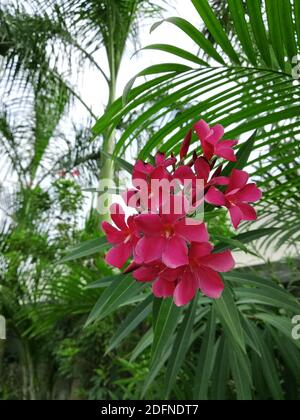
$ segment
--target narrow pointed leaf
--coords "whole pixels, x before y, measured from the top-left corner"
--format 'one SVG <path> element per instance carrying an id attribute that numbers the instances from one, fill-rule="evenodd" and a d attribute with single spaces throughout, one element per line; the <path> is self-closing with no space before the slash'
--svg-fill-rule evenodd
<path id="1" fill-rule="evenodd" d="M 259 50 L 267 66 L 271 67 L 272 63 L 268 40 L 265 26 L 264 21 L 261 10 L 261 0 L 246 0 L 247 8 L 249 13 L 251 26 L 252 26 L 252 31 L 256 41 Z"/>
<path id="2" fill-rule="evenodd" d="M 84 243 L 80 244 L 72 249 L 70 251 L 67 255 L 58 262 L 59 264 L 75 260 L 86 257 L 91 256 L 104 251 L 108 246 L 108 245 L 107 241 L 105 237 L 101 237 L 103 238 L 99 238 L 92 240 L 88 241 Z"/>
<path id="3" fill-rule="evenodd" d="M 172 17 L 153 25 L 152 30 L 154 30 L 160 25 L 165 22 L 171 23 L 176 26 L 184 32 L 207 54 L 221 64 L 225 64 L 223 59 L 216 50 L 212 43 L 204 37 L 204 36 L 201 32 L 185 19 L 177 17 Z"/>
<path id="4" fill-rule="evenodd" d="M 248 24 L 245 18 L 245 9 L 242 0 L 228 0 L 228 4 L 229 8 L 235 27 L 237 34 L 242 46 L 245 53 L 253 65 L 257 65 L 257 57 L 253 45 L 252 41 L 251 36 L 248 29 Z"/>
<path id="5" fill-rule="evenodd" d="M 166 376 L 165 387 L 165 397 L 168 398 L 171 391 L 176 380 L 176 377 L 181 367 L 185 357 L 190 345 L 192 331 L 195 320 L 195 315 L 197 307 L 198 301 L 196 296 L 191 303 L 187 311 L 184 319 L 178 331 L 174 345 L 168 364 Z"/>
<path id="6" fill-rule="evenodd" d="M 208 395 L 209 385 L 213 368 L 214 359 L 215 355 L 215 346 L 216 324 L 216 320 L 214 308 L 212 308 L 208 320 L 204 337 L 202 341 L 199 357 L 195 373 L 194 392 L 194 400 L 208 400 Z"/>
<path id="7" fill-rule="evenodd" d="M 121 306 L 129 302 L 132 297 L 137 295 L 146 285 L 139 283 L 134 280 L 129 276 L 124 276 L 118 281 L 111 284 L 101 295 L 98 301 L 91 312 L 87 321 L 87 325 L 88 325 L 96 321 L 100 321 L 105 317 Z"/>
<path id="8" fill-rule="evenodd" d="M 233 48 L 231 43 L 227 36 L 227 35 L 222 26 L 222 25 L 216 16 L 209 4 L 207 0 L 192 0 L 192 2 L 198 12 L 200 16 L 203 20 L 207 28 L 215 40 L 232 61 L 237 64 L 241 64 L 239 58 L 237 54 Z"/>
<path id="9" fill-rule="evenodd" d="M 245 339 L 243 329 L 241 323 L 240 316 L 235 303 L 232 293 L 229 288 L 230 287 L 225 287 L 225 289 L 221 298 L 221 299 L 215 301 L 214 304 L 216 310 L 216 314 L 220 320 L 223 328 L 229 334 L 239 347 L 242 352 L 246 353 Z"/>
<path id="10" fill-rule="evenodd" d="M 112 338 L 106 353 L 110 352 L 115 348 L 133 331 L 140 325 L 151 312 L 152 308 L 153 296 L 151 295 L 143 301 L 134 308 L 128 315 L 125 320 L 121 324 L 116 333 Z"/>

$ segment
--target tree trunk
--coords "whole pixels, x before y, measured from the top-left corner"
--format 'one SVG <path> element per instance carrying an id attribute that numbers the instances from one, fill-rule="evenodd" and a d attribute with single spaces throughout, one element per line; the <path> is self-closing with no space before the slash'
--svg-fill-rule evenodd
<path id="1" fill-rule="evenodd" d="M 4 377 L 3 376 L 2 374 L 3 370 L 4 360 L 5 345 L 5 341 L 1 339 L 0 340 L 0 378 Z M 0 379 L 0 394 L 2 390 L 2 382 Z"/>
<path id="2" fill-rule="evenodd" d="M 23 399 L 28 400 L 37 400 L 37 396 L 35 386 L 35 371 L 29 344 L 26 340 L 21 340 L 21 358 L 23 377 Z"/>
<path id="3" fill-rule="evenodd" d="M 110 157 L 113 153 L 115 145 L 115 130 L 113 132 L 103 136 L 103 152 L 101 158 L 101 168 L 99 184 L 99 190 L 101 191 L 103 187 L 103 183 L 105 180 L 105 185 L 107 185 L 106 181 L 110 182 L 114 182 L 114 165 L 113 161 Z M 117 75 L 112 74 L 111 80 L 109 86 L 109 98 L 108 103 L 106 109 L 108 109 L 116 99 L 116 95 Z M 97 207 L 101 217 L 101 221 L 107 220 L 108 216 L 109 216 L 108 212 L 103 212 L 103 203 L 104 197 L 101 193 L 98 197 L 98 202 Z M 110 199 L 106 201 L 108 201 L 106 208 L 109 207 Z"/>

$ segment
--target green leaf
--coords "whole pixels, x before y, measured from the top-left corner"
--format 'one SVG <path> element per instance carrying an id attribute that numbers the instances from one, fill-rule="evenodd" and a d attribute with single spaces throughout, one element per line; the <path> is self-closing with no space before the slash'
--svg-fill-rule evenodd
<path id="1" fill-rule="evenodd" d="M 239 304 L 249 303 L 258 305 L 259 304 L 268 306 L 272 306 L 279 309 L 284 309 L 287 311 L 292 312 L 300 309 L 300 305 L 298 305 L 295 300 L 294 302 L 289 299 L 284 301 L 283 298 L 287 297 L 285 293 L 281 293 L 281 291 L 273 289 L 271 295 L 268 290 L 252 289 L 248 289 L 244 288 L 242 289 L 236 288 L 235 292 L 239 300 Z"/>
<path id="2" fill-rule="evenodd" d="M 103 252 L 108 246 L 108 245 L 107 241 L 105 237 L 101 237 L 103 238 L 99 238 L 88 241 L 78 245 L 77 246 L 72 248 L 67 255 L 58 262 L 60 264 L 71 261 L 90 256 Z"/>
<path id="3" fill-rule="evenodd" d="M 255 144 L 257 133 L 256 131 L 240 148 L 236 156 L 237 156 L 237 161 L 235 162 L 229 162 L 222 172 L 223 177 L 224 176 L 229 176 L 234 168 L 240 170 L 244 169 L 247 165 L 250 156 L 253 150 Z"/>
<path id="4" fill-rule="evenodd" d="M 107 353 L 111 351 L 119 345 L 140 323 L 144 321 L 147 316 L 151 313 L 153 300 L 153 295 L 151 295 L 139 304 L 129 313 L 124 321 L 120 326 L 116 333 L 113 337 L 106 352 Z"/>
<path id="5" fill-rule="evenodd" d="M 294 313 L 300 311 L 300 305 L 294 296 L 278 285 L 273 281 L 269 279 L 260 277 L 241 270 L 229 273 L 224 276 L 226 280 L 234 283 L 234 285 L 239 284 L 243 285 L 245 289 L 235 289 L 238 293 L 240 298 L 251 300 L 262 303 L 266 305 L 273 305 L 276 307 L 283 308 Z"/>
<path id="6" fill-rule="evenodd" d="M 257 58 L 256 53 L 254 50 L 252 41 L 251 36 L 248 29 L 248 24 L 245 17 L 245 8 L 243 4 L 242 0 L 228 0 L 228 4 L 229 8 L 235 27 L 238 37 L 245 52 L 251 63 L 256 66 L 257 64 Z"/>
<path id="7" fill-rule="evenodd" d="M 126 171 L 131 175 L 132 175 L 133 169 L 133 165 L 121 158 L 108 153 L 102 150 L 101 153 L 105 155 L 107 157 L 113 159 L 120 168 L 125 170 Z"/>
<path id="8" fill-rule="evenodd" d="M 221 64 L 225 64 L 223 59 L 216 50 L 211 42 L 205 38 L 201 32 L 185 19 L 177 17 L 171 17 L 155 24 L 152 28 L 152 31 L 159 27 L 162 23 L 167 22 L 172 24 L 187 34 L 200 48 L 202 50 L 211 57 Z"/>
<path id="9" fill-rule="evenodd" d="M 192 70 L 192 68 L 185 65 L 174 63 L 170 63 L 166 64 L 160 64 L 151 66 L 145 69 L 139 73 L 128 82 L 124 90 L 123 95 L 123 102 L 125 105 L 128 101 L 129 94 L 137 78 L 144 76 L 153 75 L 160 73 L 179 73 L 186 72 Z"/>
<path id="10" fill-rule="evenodd" d="M 189 348 L 194 324 L 195 320 L 195 315 L 198 303 L 197 295 L 190 304 L 183 321 L 178 331 L 173 349 L 168 363 L 166 376 L 165 387 L 165 398 L 167 399 L 175 383 L 177 375 L 182 365 Z"/>
<path id="11" fill-rule="evenodd" d="M 243 315 L 242 320 L 242 325 L 244 329 L 246 345 L 252 348 L 252 349 L 261 359 L 262 355 L 260 349 L 260 341 L 258 336 L 257 335 L 258 331 L 257 330 L 256 324 L 251 321 Z"/>
<path id="12" fill-rule="evenodd" d="M 281 333 L 287 338 L 294 343 L 297 348 L 300 349 L 300 342 L 296 340 L 293 339 L 292 334 L 292 330 L 293 326 L 291 321 L 292 320 L 282 316 L 273 315 L 269 314 L 264 314 L 260 313 L 262 314 L 257 314 L 256 313 L 255 318 L 264 322 L 272 326 Z"/>
<path id="13" fill-rule="evenodd" d="M 220 340 L 220 342 L 216 356 L 216 359 L 211 384 L 211 399 L 220 401 L 224 401 L 228 400 L 228 384 L 230 372 L 229 357 L 228 347 L 226 344 L 226 339 L 224 333 Z"/>
<path id="14" fill-rule="evenodd" d="M 141 51 L 146 50 L 156 50 L 166 52 L 189 61 L 197 64 L 201 66 L 208 66 L 208 64 L 197 56 L 191 53 L 190 53 L 183 49 L 178 47 L 167 44 L 152 44 L 141 49 Z"/>
<path id="15" fill-rule="evenodd" d="M 227 342 L 228 349 L 230 356 L 230 362 L 231 370 L 234 381 L 235 386 L 238 400 L 247 401 L 252 400 L 252 389 L 251 391 L 252 383 L 252 378 L 250 366 L 250 362 L 246 354 L 240 350 L 240 347 L 236 346 L 236 343 L 229 340 Z"/>
<path id="16" fill-rule="evenodd" d="M 276 56 L 278 62 L 282 70 L 285 71 L 285 53 L 283 41 L 282 24 L 287 24 L 282 22 L 280 17 L 282 12 L 279 6 L 279 0 L 265 0 L 267 16 L 268 20 L 269 32 L 272 46 Z"/>
<path id="17" fill-rule="evenodd" d="M 278 4 L 280 15 L 281 25 L 281 29 L 283 37 L 284 45 L 288 55 L 289 61 L 290 66 L 294 57 L 297 56 L 298 51 L 297 50 L 296 33 L 294 24 L 293 19 L 293 14 L 292 5 L 290 1 L 286 0 L 278 0 Z M 298 2 L 296 1 L 294 4 Z"/>
<path id="18" fill-rule="evenodd" d="M 227 238 L 223 236 L 217 235 L 213 237 L 217 240 L 222 241 L 216 247 L 217 251 L 219 248 L 235 250 L 240 250 L 248 254 L 250 254 L 256 257 L 258 256 L 257 254 L 250 250 L 240 241 L 236 239 L 232 238 Z"/>
<path id="19" fill-rule="evenodd" d="M 153 304 L 153 328 L 155 331 L 157 321 L 158 319 L 159 314 L 161 307 L 162 304 L 164 300 L 163 299 L 154 297 Z"/>
<path id="20" fill-rule="evenodd" d="M 155 321 L 154 338 L 152 351 L 152 355 L 151 366 L 155 365 L 162 355 L 165 349 L 168 345 L 170 339 L 177 326 L 178 319 L 181 313 L 181 309 L 174 304 L 173 299 L 169 298 L 163 300 L 160 307 L 156 322 Z"/>
<path id="21" fill-rule="evenodd" d="M 162 360 L 166 361 L 166 354 L 170 355 L 172 348 L 170 344 L 171 340 L 174 339 L 173 333 L 177 327 L 178 322 L 181 312 L 181 308 L 177 307 L 173 302 L 173 299 L 169 298 L 163 300 L 160 306 L 156 321 L 155 323 L 151 362 L 148 376 L 145 381 L 143 393 L 144 395 L 145 393 L 159 372 L 160 368 L 158 366 L 162 367 Z"/>
<path id="22" fill-rule="evenodd" d="M 247 7 L 250 18 L 250 22 L 252 27 L 253 35 L 255 38 L 257 46 L 267 66 L 271 67 L 272 63 L 271 56 L 269 48 L 269 44 L 266 32 L 264 21 L 261 10 L 261 0 L 246 0 Z"/>
<path id="23" fill-rule="evenodd" d="M 237 64 L 241 64 L 239 58 L 237 54 L 233 48 L 231 43 L 229 39 L 220 22 L 215 15 L 207 0 L 192 0 L 193 4 L 197 10 L 200 16 L 203 20 L 207 28 L 215 40 L 232 61 Z"/>
<path id="24" fill-rule="evenodd" d="M 207 324 L 205 334 L 202 343 L 198 361 L 197 366 L 195 373 L 194 392 L 193 400 L 208 400 L 208 394 L 209 384 L 213 368 L 215 353 L 216 320 L 214 308 L 212 307 Z"/>
<path id="25" fill-rule="evenodd" d="M 86 324 L 88 325 L 96 321 L 100 321 L 105 317 L 121 306 L 129 302 L 132 297 L 137 295 L 146 285 L 137 282 L 128 275 L 122 278 L 118 281 L 113 283 L 108 287 L 104 291 L 95 305 L 90 314 Z"/>
<path id="26" fill-rule="evenodd" d="M 246 350 L 244 332 L 241 323 L 239 312 L 238 310 L 231 291 L 228 286 L 225 289 L 221 298 L 213 303 L 215 307 L 217 316 L 218 316 L 225 331 L 236 343 L 245 354 Z"/>
<path id="27" fill-rule="evenodd" d="M 151 328 L 146 332 L 138 343 L 135 348 L 132 352 L 131 356 L 130 361 L 131 362 L 135 361 L 146 349 L 152 345 L 153 341 L 153 329 Z"/>
<path id="28" fill-rule="evenodd" d="M 124 276 L 123 274 L 118 274 L 120 275 L 114 275 L 102 278 L 103 279 L 91 283 L 86 286 L 87 289 L 91 289 L 106 288 L 106 287 L 111 285 L 114 281 L 118 281 L 125 277 Z"/>
<path id="29" fill-rule="evenodd" d="M 284 400 L 284 396 L 282 388 L 280 383 L 280 379 L 278 374 L 277 367 L 275 364 L 275 356 L 273 350 L 269 348 L 265 341 L 265 338 L 258 329 L 257 336 L 260 340 L 260 349 L 262 356 L 261 360 L 261 364 L 265 379 L 267 384 L 274 399 L 275 400 Z"/>
<path id="30" fill-rule="evenodd" d="M 298 46 L 300 46 L 300 3 L 297 1 L 294 2 L 295 21 L 296 30 L 298 41 Z"/>
<path id="31" fill-rule="evenodd" d="M 240 234 L 232 238 L 229 238 L 225 241 L 216 245 L 214 251 L 217 252 L 221 252 L 227 249 L 235 250 L 241 247 L 241 245 L 237 246 L 237 244 L 247 244 L 267 236 L 269 236 L 280 231 L 276 228 L 267 228 L 265 229 L 259 229 Z"/>
<path id="32" fill-rule="evenodd" d="M 112 124 L 115 127 L 121 121 L 120 114 L 124 113 L 123 99 L 119 98 L 114 102 L 104 114 L 97 122 L 92 129 L 92 131 L 95 136 L 103 134 Z M 152 89 L 164 82 L 168 81 L 169 79 L 173 77 L 173 73 L 166 75 L 164 75 L 153 80 L 150 80 L 131 90 L 129 94 L 129 100 L 134 102 L 141 94 L 147 92 L 148 95 L 148 90 Z"/>
<path id="33" fill-rule="evenodd" d="M 176 337 L 172 336 L 170 340 L 169 345 L 166 349 L 167 350 L 163 353 L 161 358 L 159 359 L 155 365 L 151 366 L 149 373 L 146 378 L 145 382 L 144 383 L 142 394 L 142 398 L 144 397 L 147 391 L 157 376 L 161 371 L 169 357 L 174 344 L 174 338 Z"/>
<path id="34" fill-rule="evenodd" d="M 268 329 L 272 335 L 273 338 L 279 350 L 282 357 L 297 381 L 298 384 L 300 384 L 300 357 L 299 349 L 292 342 L 285 339 L 285 337 L 272 327 L 268 327 Z"/>

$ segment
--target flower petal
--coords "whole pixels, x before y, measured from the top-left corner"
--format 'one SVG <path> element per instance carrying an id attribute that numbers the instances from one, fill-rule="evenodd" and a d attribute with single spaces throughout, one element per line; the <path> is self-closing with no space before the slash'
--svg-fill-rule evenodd
<path id="1" fill-rule="evenodd" d="M 209 136 L 213 135 L 213 132 L 209 126 L 204 120 L 200 120 L 194 125 L 194 129 L 198 136 L 201 141 L 206 140 Z"/>
<path id="2" fill-rule="evenodd" d="M 211 187 L 207 192 L 205 196 L 205 201 L 210 204 L 218 206 L 226 206 L 226 199 L 223 193 L 214 187 Z"/>
<path id="3" fill-rule="evenodd" d="M 177 221 L 183 218 L 187 213 L 190 207 L 188 201 L 183 193 L 175 195 L 170 195 L 166 201 L 164 201 L 161 207 L 160 212 L 162 216 L 162 220 L 164 224 L 166 223 L 173 224 Z"/>
<path id="4" fill-rule="evenodd" d="M 202 265 L 203 265 L 212 269 L 219 272 L 228 272 L 234 269 L 235 263 L 231 252 L 230 251 L 226 251 L 221 253 L 215 254 L 211 254 L 210 256 L 206 256 L 202 261 Z"/>
<path id="5" fill-rule="evenodd" d="M 110 250 L 107 254 L 105 260 L 108 264 L 114 267 L 121 269 L 127 261 L 132 254 L 132 247 L 130 243 L 124 243 L 120 245 L 118 245 Z"/>
<path id="6" fill-rule="evenodd" d="M 162 254 L 162 262 L 168 267 L 174 269 L 189 264 L 188 255 L 188 248 L 186 242 L 178 237 L 175 236 L 170 239 L 166 241 L 166 245 L 164 250 Z"/>
<path id="7" fill-rule="evenodd" d="M 158 152 L 155 158 L 155 159 L 156 166 L 164 166 L 164 164 L 166 161 L 166 154 L 164 153 Z"/>
<path id="8" fill-rule="evenodd" d="M 136 233 L 137 229 L 136 230 L 135 218 L 136 220 L 136 215 L 132 216 L 129 216 L 127 220 L 127 224 L 129 229 L 131 233 Z"/>
<path id="9" fill-rule="evenodd" d="M 235 205 L 236 206 L 231 206 L 229 209 L 231 220 L 234 227 L 236 230 L 239 226 L 239 225 L 243 219 L 243 214 L 239 207 Z"/>
<path id="10" fill-rule="evenodd" d="M 177 235 L 179 235 L 189 242 L 208 242 L 209 238 L 209 237 L 205 224 L 198 221 L 194 219 L 188 218 L 182 220 L 178 222 L 177 223 L 174 228 Z"/>
<path id="11" fill-rule="evenodd" d="M 236 162 L 237 158 L 236 159 L 235 153 L 232 147 L 236 144 L 237 144 L 237 141 L 224 141 L 222 142 L 221 142 L 215 146 L 215 154 L 218 156 L 230 161 L 235 162 Z"/>
<path id="12" fill-rule="evenodd" d="M 223 185 L 227 186 L 229 183 L 229 178 L 220 176 L 218 177 L 216 177 L 212 178 L 210 182 L 209 183 L 210 185 L 223 186 Z"/>
<path id="13" fill-rule="evenodd" d="M 173 296 L 173 295 L 175 288 L 175 282 L 171 282 L 161 278 L 159 278 L 159 279 L 155 281 L 152 287 L 153 294 L 158 298 L 165 298 Z"/>
<path id="14" fill-rule="evenodd" d="M 257 214 L 254 208 L 248 204 L 244 203 L 239 203 L 238 206 L 239 207 L 241 211 L 243 216 L 243 220 L 248 221 L 253 221 L 257 220 Z"/>
<path id="15" fill-rule="evenodd" d="M 188 166 L 182 165 L 184 166 L 180 166 L 175 172 L 173 176 L 174 181 L 175 180 L 179 180 L 183 184 L 186 182 L 184 181 L 193 180 L 193 182 L 196 178 L 196 177 L 192 169 Z"/>
<path id="16" fill-rule="evenodd" d="M 121 205 L 117 204 L 112 204 L 110 208 L 111 218 L 117 227 L 122 230 L 126 230 L 127 229 L 127 225 L 125 221 L 125 213 Z"/>
<path id="17" fill-rule="evenodd" d="M 135 262 L 139 264 L 150 264 L 161 259 L 163 250 L 165 246 L 165 239 L 162 237 L 144 237 L 139 240 L 135 248 Z"/>
<path id="18" fill-rule="evenodd" d="M 106 235 L 108 242 L 114 245 L 119 244 L 124 242 L 126 238 L 126 235 L 121 231 L 117 229 L 109 223 L 105 221 L 102 224 L 102 228 Z"/>
<path id="19" fill-rule="evenodd" d="M 137 230 L 147 236 L 152 236 L 159 235 L 161 232 L 163 227 L 162 224 L 160 216 L 155 214 L 142 214 L 135 217 L 135 223 Z"/>
<path id="20" fill-rule="evenodd" d="M 143 174 L 147 176 L 151 175 L 152 171 L 153 173 L 154 167 L 150 164 L 146 163 L 140 160 L 135 164 L 133 172 L 133 176 L 135 179 L 135 174 Z"/>
<path id="21" fill-rule="evenodd" d="M 133 272 L 140 268 L 140 265 L 138 264 L 134 261 L 132 262 L 131 262 L 128 266 L 123 272 L 124 274 L 128 274 Z"/>
<path id="22" fill-rule="evenodd" d="M 215 145 L 223 138 L 224 134 L 224 127 L 221 125 L 219 124 L 213 127 L 212 128 L 213 135 L 212 133 L 207 140 L 210 143 Z"/>
<path id="23" fill-rule="evenodd" d="M 234 169 L 231 174 L 228 188 L 226 192 L 226 193 L 230 192 L 234 190 L 239 190 L 244 187 L 247 183 L 249 179 L 249 174 L 245 171 Z"/>
<path id="24" fill-rule="evenodd" d="M 157 266 L 153 265 L 154 266 L 145 266 L 141 267 L 134 271 L 133 276 L 137 281 L 144 282 L 151 282 L 157 278 L 160 271 L 160 267 L 156 265 Z"/>
<path id="25" fill-rule="evenodd" d="M 206 141 L 202 140 L 204 141 L 201 141 L 201 145 L 202 147 L 203 153 L 206 159 L 209 161 L 211 160 L 215 153 L 215 146 Z"/>
<path id="26" fill-rule="evenodd" d="M 175 305 L 179 307 L 187 304 L 195 297 L 198 287 L 197 281 L 190 271 L 191 270 L 186 270 L 183 277 L 182 278 L 177 285 L 174 292 L 174 301 Z"/>
<path id="27" fill-rule="evenodd" d="M 160 272 L 160 276 L 158 277 L 165 279 L 163 280 L 172 281 L 170 282 L 178 280 L 182 275 L 184 271 L 187 268 L 184 266 L 182 266 L 176 269 L 165 268 Z M 163 267 L 164 267 L 163 263 L 162 266 Z"/>
<path id="28" fill-rule="evenodd" d="M 210 166 L 206 160 L 207 159 L 202 158 L 198 158 L 195 163 L 195 170 L 197 174 L 198 178 L 202 179 L 207 183 L 210 173 L 211 169 Z"/>
<path id="29" fill-rule="evenodd" d="M 164 179 L 167 179 L 167 181 L 170 177 L 170 175 L 166 169 L 162 166 L 158 166 L 158 167 L 154 169 L 150 177 L 151 179 L 151 181 L 156 180 L 156 181 L 160 181 Z M 152 185 L 151 188 L 152 190 Z"/>
<path id="30" fill-rule="evenodd" d="M 219 299 L 222 295 L 224 288 L 224 284 L 219 274 L 213 270 L 208 268 L 201 267 L 197 270 L 196 274 L 199 287 L 203 294 L 208 297 L 214 299 Z"/>
<path id="31" fill-rule="evenodd" d="M 191 259 L 200 259 L 209 255 L 210 255 L 213 249 L 213 247 L 210 243 L 206 242 L 208 243 L 192 243 L 191 246 L 189 254 Z"/>
<path id="32" fill-rule="evenodd" d="M 245 186 L 245 187 L 235 194 L 235 198 L 240 201 L 247 202 L 254 202 L 259 201 L 262 197 L 262 191 L 256 186 L 257 185 L 253 183 Z"/>

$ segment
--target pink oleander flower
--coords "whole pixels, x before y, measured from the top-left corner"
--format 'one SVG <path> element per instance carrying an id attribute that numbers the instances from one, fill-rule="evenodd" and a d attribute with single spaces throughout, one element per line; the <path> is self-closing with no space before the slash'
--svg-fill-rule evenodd
<path id="1" fill-rule="evenodd" d="M 202 180 L 204 192 L 211 186 L 228 185 L 229 181 L 228 177 L 219 176 L 222 168 L 218 168 L 212 175 L 211 171 L 211 167 L 205 158 L 201 157 L 196 159 L 194 165 L 195 173 L 191 167 L 183 165 L 178 168 L 174 173 L 173 178 L 179 180 L 183 184 L 188 181 L 190 182 L 193 190 L 193 204 L 195 199 L 197 201 L 200 199 L 196 197 L 197 180 Z"/>
<path id="2" fill-rule="evenodd" d="M 203 119 L 195 124 L 194 128 L 201 142 L 202 147 L 205 158 L 209 161 L 215 156 L 221 157 L 227 160 L 235 162 L 236 158 L 233 147 L 238 144 L 238 140 L 222 140 L 224 133 L 224 129 L 222 125 L 217 125 L 211 128 L 209 126 Z"/>
<path id="3" fill-rule="evenodd" d="M 135 224 L 138 230 L 143 236 L 138 242 L 135 249 L 135 262 L 139 264 L 149 264 L 156 261 L 160 261 L 169 268 L 176 268 L 188 264 L 188 244 L 192 242 L 206 242 L 209 238 L 205 225 L 193 219 L 186 218 L 186 212 L 183 208 L 180 214 L 175 212 L 173 207 L 168 215 L 161 211 L 161 214 L 142 214 L 135 217 Z"/>
<path id="4" fill-rule="evenodd" d="M 168 167 L 173 166 L 176 164 L 177 160 L 172 153 L 170 158 L 166 158 L 166 154 L 161 152 L 158 152 L 155 158 L 155 162 L 157 167 L 170 168 Z"/>
<path id="5" fill-rule="evenodd" d="M 234 169 L 229 179 L 229 184 L 224 194 L 213 186 L 209 189 L 205 197 L 205 200 L 212 205 L 223 206 L 229 209 L 230 214 L 233 226 L 236 230 L 241 222 L 242 221 L 253 221 L 257 220 L 257 215 L 255 209 L 248 204 L 259 201 L 262 197 L 262 193 L 255 183 L 248 184 L 249 174 L 244 171 Z"/>
<path id="6" fill-rule="evenodd" d="M 117 204 L 111 207 L 113 225 L 105 221 L 102 225 L 108 241 L 112 244 L 112 248 L 106 255 L 106 262 L 114 267 L 121 268 L 130 260 L 123 273 L 131 273 L 137 281 L 152 283 L 153 294 L 159 298 L 172 297 L 177 306 L 184 306 L 193 299 L 198 290 L 210 298 L 217 299 L 221 297 L 224 287 L 220 273 L 227 272 L 234 268 L 235 263 L 230 251 L 213 254 L 213 247 L 209 242 L 209 235 L 205 224 L 188 217 L 200 205 L 205 201 L 219 207 L 225 207 L 229 210 L 233 226 L 237 229 L 242 220 L 257 220 L 257 214 L 250 204 L 260 200 L 262 193 L 254 183 L 248 183 L 249 175 L 244 171 L 234 169 L 229 177 L 222 176 L 223 165 L 217 165 L 217 156 L 233 162 L 237 161 L 233 147 L 239 142 L 232 140 L 223 140 L 224 129 L 220 124 L 212 127 L 202 120 L 195 124 L 187 134 L 181 147 L 179 164 L 173 155 L 169 158 L 163 153 L 158 153 L 153 164 L 146 163 L 140 160 L 135 164 L 132 176 L 133 186 L 122 195 L 127 206 L 134 208 L 137 214 L 126 219 L 123 208 Z M 183 164 L 188 153 L 194 131 L 198 135 L 202 148 L 202 156 L 195 151 L 189 163 Z"/>
<path id="7" fill-rule="evenodd" d="M 133 276 L 136 280 L 144 282 L 153 282 L 153 294 L 159 298 L 173 297 L 174 301 L 177 306 L 183 306 L 190 302 L 194 297 L 198 289 L 205 295 L 213 299 L 219 299 L 224 289 L 224 284 L 219 273 L 228 272 L 234 268 L 235 264 L 234 260 L 230 251 L 226 251 L 221 253 L 213 254 L 213 247 L 209 242 L 199 243 L 193 242 L 190 246 L 188 263 L 176 269 L 170 269 L 160 262 L 156 261 L 149 265 L 139 267 L 134 271 Z"/>
<path id="8" fill-rule="evenodd" d="M 175 166 L 177 160 L 173 155 L 167 159 L 165 153 L 158 153 L 155 158 L 155 166 L 151 165 L 139 160 L 134 167 L 132 179 L 133 181 L 134 188 L 127 190 L 122 196 L 126 204 L 131 207 L 144 210 L 149 209 L 153 206 L 159 206 L 159 197 L 153 193 L 152 189 L 153 185 L 153 181 L 171 180 L 171 173 L 166 169 L 171 166 Z M 141 188 L 140 182 L 145 182 L 144 188 L 147 187 L 147 190 Z"/>
<path id="9" fill-rule="evenodd" d="M 167 168 L 176 164 L 176 158 L 172 156 L 172 157 L 167 159 L 165 154 L 159 152 L 155 158 L 155 166 L 144 162 L 140 160 L 135 164 L 132 177 L 133 181 L 137 179 L 139 180 L 141 179 L 145 181 L 150 184 L 152 179 L 169 179 L 169 173 L 167 170 Z"/>
<path id="10" fill-rule="evenodd" d="M 205 158 L 209 161 L 215 156 L 221 157 L 227 160 L 235 162 L 236 158 L 233 147 L 238 144 L 238 140 L 222 140 L 224 133 L 224 128 L 220 124 L 210 128 L 208 124 L 203 120 L 199 120 L 187 134 L 182 144 L 180 152 L 180 157 L 182 161 L 187 155 L 190 145 L 192 138 L 193 131 L 195 131 L 198 137 L 201 142 L 203 153 Z"/>
<path id="11" fill-rule="evenodd" d="M 108 242 L 114 246 L 112 247 L 106 256 L 106 262 L 112 266 L 121 269 L 130 257 L 132 257 L 134 253 L 134 249 L 139 239 L 135 225 L 134 216 L 128 218 L 127 223 L 125 220 L 125 214 L 121 206 L 117 204 L 113 204 L 110 209 L 112 221 L 115 223 L 116 227 L 105 221 L 102 224 L 103 231 L 105 232 Z"/>

